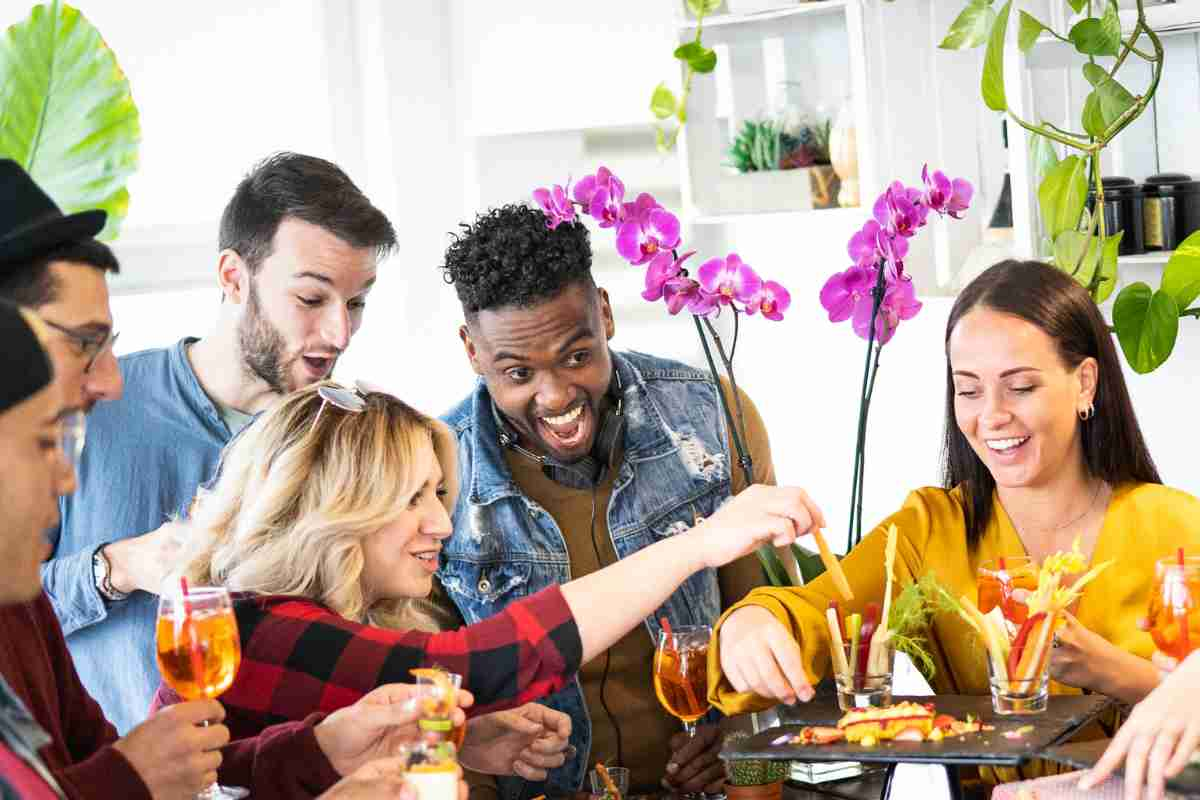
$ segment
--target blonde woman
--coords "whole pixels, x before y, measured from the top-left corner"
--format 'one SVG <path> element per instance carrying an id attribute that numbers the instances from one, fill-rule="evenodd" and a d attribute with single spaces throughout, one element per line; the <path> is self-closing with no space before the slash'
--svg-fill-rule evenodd
<path id="1" fill-rule="evenodd" d="M 684 580 L 700 569 L 725 565 L 769 541 L 784 546 L 822 520 L 819 511 L 799 488 L 754 486 L 734 498 L 708 520 L 593 574 L 522 598 L 491 619 L 452 632 L 428 633 L 404 624 L 406 603 L 430 593 L 442 542 L 452 531 L 449 513 L 457 491 L 454 441 L 447 427 L 380 392 L 352 392 L 325 382 L 289 395 L 245 430 L 226 450 L 217 482 L 197 498 L 189 528 L 185 573 L 194 584 L 222 585 L 237 593 L 235 604 L 244 657 L 234 685 L 221 697 L 233 737 L 251 736 L 270 724 L 348 705 L 379 685 L 410 680 L 410 668 L 436 664 L 462 675 L 476 702 L 469 713 L 479 715 L 526 703 L 560 689 L 580 667 L 651 615 Z M 474 769 L 502 773 L 511 769 L 493 741 L 476 759 L 468 756 L 473 734 L 486 741 L 488 730 L 476 722 L 470 726 L 462 760 Z M 161 686 L 154 705 L 172 702 L 170 690 Z"/>

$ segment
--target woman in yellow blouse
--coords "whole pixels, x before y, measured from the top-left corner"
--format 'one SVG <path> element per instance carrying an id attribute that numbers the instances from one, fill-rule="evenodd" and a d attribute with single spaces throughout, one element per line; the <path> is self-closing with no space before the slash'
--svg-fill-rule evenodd
<path id="1" fill-rule="evenodd" d="M 926 488 L 911 492 L 901 509 L 874 530 L 842 562 L 856 598 L 843 612 L 862 611 L 869 601 L 881 601 L 884 587 L 884 529 L 893 522 L 900 532 L 895 574 L 900 586 L 931 571 L 953 595 L 975 596 L 977 567 L 988 559 L 1029 555 L 1039 560 L 1081 538 L 1084 555 L 1092 562 L 1116 561 L 1084 590 L 1071 621 L 1057 634 L 1051 662 L 1052 692 L 1076 692 L 1087 688 L 1131 703 L 1140 700 L 1158 683 L 1158 672 L 1148 659 L 1154 644 L 1136 623 L 1145 613 L 1156 560 L 1182 547 L 1200 554 L 1200 500 L 1162 485 L 1138 427 L 1108 326 L 1084 289 L 1066 274 L 1040 263 L 1007 261 L 988 269 L 959 295 L 947 323 L 947 416 L 944 472 L 947 489 Z M 825 610 L 836 593 L 828 575 L 801 589 L 758 588 L 721 618 L 710 656 L 710 698 L 726 714 L 757 710 L 779 702 L 807 701 L 830 665 Z M 928 645 L 937 668 L 932 684 L 938 693 L 988 694 L 985 650 L 958 615 L 940 613 L 932 622 Z"/>

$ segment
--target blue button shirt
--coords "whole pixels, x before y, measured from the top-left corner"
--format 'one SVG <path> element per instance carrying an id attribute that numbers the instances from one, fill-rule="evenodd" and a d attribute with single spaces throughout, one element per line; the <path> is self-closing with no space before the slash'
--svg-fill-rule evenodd
<path id="1" fill-rule="evenodd" d="M 118 359 L 125 386 L 121 400 L 98 403 L 89 417 L 77 492 L 61 501 L 61 526 L 51 533 L 54 554 L 42 567 L 42 582 L 61 623 L 73 660 L 85 687 L 122 735 L 144 719 L 160 679 L 154 650 L 158 596 L 137 590 L 126 600 L 106 605 L 95 587 L 91 556 L 102 544 L 151 532 L 189 505 L 199 486 L 214 475 L 222 449 L 232 434 L 202 387 L 189 363 L 186 348 L 197 339 L 184 339 L 168 349 L 147 350 Z"/>

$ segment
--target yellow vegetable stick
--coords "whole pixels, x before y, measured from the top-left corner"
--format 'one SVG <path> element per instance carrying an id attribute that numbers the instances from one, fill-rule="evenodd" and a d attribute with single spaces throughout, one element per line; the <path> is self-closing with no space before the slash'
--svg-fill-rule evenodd
<path id="1" fill-rule="evenodd" d="M 819 528 L 814 527 L 811 532 L 818 546 L 819 555 L 832 579 L 837 590 L 845 601 L 852 601 L 854 596 L 849 583 L 841 567 L 840 563 L 830 548 L 822 532 Z"/>
<path id="2" fill-rule="evenodd" d="M 894 566 L 898 536 L 896 525 L 892 524 L 888 526 L 885 550 L 885 589 L 882 612 L 877 627 L 872 636 L 868 658 L 869 670 L 870 674 L 883 674 L 887 672 L 886 663 L 883 653 L 884 646 L 890 634 L 889 621 L 894 579 Z"/>
<path id="3" fill-rule="evenodd" d="M 840 628 L 836 608 L 827 608 L 826 617 L 829 628 L 831 647 L 831 658 L 835 674 L 852 675 L 846 658 L 844 641 L 841 636 Z"/>

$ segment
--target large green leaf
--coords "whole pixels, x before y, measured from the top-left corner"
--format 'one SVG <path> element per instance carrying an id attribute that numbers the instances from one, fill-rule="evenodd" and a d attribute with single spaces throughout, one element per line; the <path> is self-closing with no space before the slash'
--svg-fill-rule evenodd
<path id="1" fill-rule="evenodd" d="M 1067 230 L 1058 235 L 1054 241 L 1054 259 L 1056 266 L 1071 275 L 1084 287 L 1089 287 L 1100 263 L 1101 248 L 1098 238 L 1079 231 Z"/>
<path id="2" fill-rule="evenodd" d="M 1124 231 L 1120 231 L 1116 234 L 1106 238 L 1102 250 L 1098 274 L 1095 281 L 1095 288 L 1092 293 L 1094 301 L 1098 304 L 1105 302 L 1115 288 L 1117 276 L 1120 241 L 1123 239 Z"/>
<path id="3" fill-rule="evenodd" d="M 1023 52 L 1027 52 L 1035 43 L 1043 30 L 1049 30 L 1049 27 L 1025 11 L 1020 11 L 1020 25 L 1018 35 L 1018 39 L 1019 49 Z"/>
<path id="4" fill-rule="evenodd" d="M 1045 235 L 1055 241 L 1062 232 L 1076 229 L 1086 201 L 1087 193 L 1087 161 L 1079 156 L 1069 156 L 1051 169 L 1039 187 L 1038 198 L 1042 216 Z"/>
<path id="5" fill-rule="evenodd" d="M 1081 21 L 1072 27 L 1068 37 L 1080 53 L 1091 56 L 1118 56 L 1121 40 L 1121 30 L 1119 16 L 1115 5 L 1109 3 L 1102 18 L 1089 18 Z"/>
<path id="6" fill-rule="evenodd" d="M 1113 322 L 1122 349 L 1130 366 L 1140 374 L 1149 373 L 1166 361 L 1174 347 L 1178 331 L 1178 307 L 1171 295 L 1161 289 L 1155 293 L 1145 282 L 1138 282 L 1125 287 L 1118 296 L 1113 309 Z"/>
<path id="7" fill-rule="evenodd" d="M 972 0 L 954 21 L 939 47 L 943 49 L 967 49 L 976 47 L 986 42 L 996 18 L 996 13 L 990 6 L 991 0 Z"/>
<path id="8" fill-rule="evenodd" d="M 16 159 L 67 214 L 96 208 L 108 211 L 108 223 L 100 238 L 115 238 L 128 207 L 129 197 L 124 184 L 137 167 L 140 124 L 128 81 L 98 31 L 76 9 L 56 1 L 34 7 L 28 19 L 9 28 L 0 39 L 0 156 Z"/>
<path id="9" fill-rule="evenodd" d="M 1045 177 L 1059 162 L 1053 141 L 1046 137 L 1035 133 L 1029 133 L 1029 157 L 1032 168 L 1035 183 L 1039 185 Z"/>
<path id="10" fill-rule="evenodd" d="M 1088 95 L 1083 112 L 1083 127 L 1089 134 L 1099 137 L 1136 103 L 1136 98 L 1119 82 L 1110 76 L 1108 72 L 1097 65 L 1089 63 L 1083 66 L 1084 77 L 1096 88 Z"/>
<path id="11" fill-rule="evenodd" d="M 650 109 L 657 119 L 664 119 L 670 117 L 675 113 L 677 101 L 673 93 L 664 82 L 658 85 L 653 92 L 650 104 Z"/>
<path id="12" fill-rule="evenodd" d="M 1067 0 L 1072 9 L 1075 13 L 1079 13 L 1086 7 L 1088 0 Z"/>
<path id="13" fill-rule="evenodd" d="M 1165 268 L 1161 286 L 1161 290 L 1171 295 L 1180 310 L 1187 309 L 1200 295 L 1200 230 L 1187 238 L 1177 248 Z"/>
<path id="14" fill-rule="evenodd" d="M 991 109 L 997 111 L 1007 111 L 1007 106 L 1004 73 L 1004 49 L 1011 6 L 1011 0 L 1002 7 L 992 28 L 987 47 L 981 84 L 981 92 L 986 105 Z"/>

